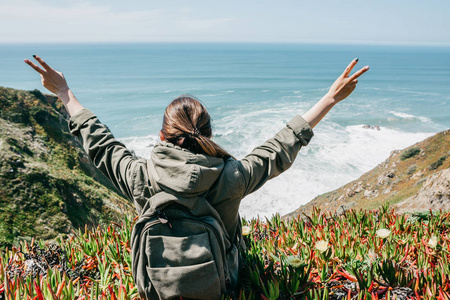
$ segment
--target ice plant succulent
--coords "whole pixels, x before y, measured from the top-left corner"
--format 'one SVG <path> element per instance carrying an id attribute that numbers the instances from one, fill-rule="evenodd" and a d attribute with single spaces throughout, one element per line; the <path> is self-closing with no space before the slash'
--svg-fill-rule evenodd
<path id="1" fill-rule="evenodd" d="M 388 229 L 382 228 L 384 229 L 379 229 L 376 231 L 376 235 L 380 238 L 382 239 L 386 238 L 390 235 L 391 231 Z"/>
<path id="2" fill-rule="evenodd" d="M 299 257 L 295 256 L 291 255 L 293 256 L 289 256 L 286 258 L 286 262 L 290 265 L 294 267 L 300 267 L 302 264 L 302 262 Z"/>
<path id="3" fill-rule="evenodd" d="M 431 248 L 436 248 L 436 247 L 438 243 L 438 238 L 436 236 L 432 236 L 429 240 L 428 242 L 428 246 Z"/>
<path id="4" fill-rule="evenodd" d="M 242 226 L 242 235 L 245 236 L 250 234 L 251 232 L 251 227 L 247 226 Z"/>
<path id="5" fill-rule="evenodd" d="M 300 217 L 286 220 L 277 215 L 264 221 L 255 219 L 249 221 L 243 220 L 243 235 L 247 250 L 242 252 L 244 269 L 240 279 L 240 289 L 234 299 L 254 300 L 259 299 L 338 299 L 337 294 L 343 299 L 393 299 L 450 300 L 450 213 L 440 212 L 418 215 L 398 215 L 387 206 L 378 211 L 349 210 L 338 216 L 315 209 L 305 220 Z M 31 245 L 27 244 L 0 251 L 0 299 L 49 299 L 110 300 L 115 299 L 138 300 L 139 296 L 131 274 L 131 256 L 130 241 L 132 222 L 126 218 L 124 223 L 75 232 L 66 239 L 57 239 L 54 246 L 38 241 Z M 397 243 L 380 243 L 378 236 L 383 239 L 392 234 L 388 227 L 395 233 Z M 431 251 L 438 247 L 443 251 Z"/>
<path id="6" fill-rule="evenodd" d="M 328 247 L 328 241 L 326 240 L 320 240 L 316 242 L 314 248 L 320 252 L 323 253 L 326 251 L 327 251 Z"/>

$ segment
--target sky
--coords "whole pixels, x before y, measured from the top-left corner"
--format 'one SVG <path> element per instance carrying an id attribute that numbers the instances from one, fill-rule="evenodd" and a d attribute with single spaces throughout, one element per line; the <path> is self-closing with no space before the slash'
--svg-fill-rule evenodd
<path id="1" fill-rule="evenodd" d="M 94 1 L 74 0 L 0 0 L 0 43 L 37 43 L 146 42 L 212 42 L 341 43 L 414 44 L 435 44 L 450 45 L 450 0 L 277 0 L 229 0 L 225 1 L 209 0 L 98 0 Z"/>

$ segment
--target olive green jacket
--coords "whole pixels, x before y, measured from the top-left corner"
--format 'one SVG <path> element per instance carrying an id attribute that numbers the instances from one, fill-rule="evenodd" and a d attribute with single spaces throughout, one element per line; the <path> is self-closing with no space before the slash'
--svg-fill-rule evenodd
<path id="1" fill-rule="evenodd" d="M 307 122 L 298 115 L 288 122 L 285 128 L 281 129 L 274 137 L 268 140 L 245 157 L 239 160 L 230 159 L 225 160 L 201 154 L 196 154 L 167 142 L 160 142 L 154 147 L 149 160 L 137 157 L 120 142 L 115 139 L 107 127 L 101 123 L 91 111 L 83 109 L 70 119 L 69 126 L 71 133 L 81 138 L 84 149 L 98 169 L 109 178 L 122 193 L 133 201 L 139 215 L 143 214 L 155 204 L 149 203 L 148 199 L 151 194 L 150 175 L 154 179 L 161 189 L 172 194 L 186 198 L 203 195 L 218 212 L 227 230 L 229 236 L 235 236 L 238 227 L 239 217 L 238 213 L 240 202 L 245 196 L 257 190 L 268 180 L 277 176 L 290 167 L 295 159 L 300 148 L 308 144 L 313 135 L 312 130 Z"/>

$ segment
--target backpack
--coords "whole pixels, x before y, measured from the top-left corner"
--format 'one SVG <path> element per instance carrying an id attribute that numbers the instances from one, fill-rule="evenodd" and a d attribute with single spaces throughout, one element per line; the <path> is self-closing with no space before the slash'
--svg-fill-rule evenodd
<path id="1" fill-rule="evenodd" d="M 132 273 L 140 296 L 145 299 L 171 299 L 176 298 L 205 299 L 220 299 L 223 294 L 232 295 L 237 287 L 240 260 L 239 247 L 243 247 L 240 221 L 236 236 L 231 240 L 218 213 L 203 196 L 184 198 L 162 191 L 154 180 L 150 178 L 151 184 L 149 201 L 151 206 L 139 218 L 135 224 L 131 237 L 132 259 Z"/>

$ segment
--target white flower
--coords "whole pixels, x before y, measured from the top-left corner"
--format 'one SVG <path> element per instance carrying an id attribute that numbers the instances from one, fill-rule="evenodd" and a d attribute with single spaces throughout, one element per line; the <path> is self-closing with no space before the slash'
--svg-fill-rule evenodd
<path id="1" fill-rule="evenodd" d="M 251 227 L 247 226 L 243 226 L 242 229 L 242 235 L 245 236 L 250 234 L 251 232 Z"/>
<path id="2" fill-rule="evenodd" d="M 292 266 L 295 267 L 300 267 L 302 263 L 300 259 L 296 256 L 292 256 L 292 255 L 286 258 L 287 263 Z"/>
<path id="3" fill-rule="evenodd" d="M 436 247 L 438 243 L 438 238 L 436 236 L 432 236 L 429 240 L 428 242 L 428 246 L 431 248 L 436 248 Z"/>
<path id="4" fill-rule="evenodd" d="M 389 236 L 391 232 L 390 230 L 386 229 L 379 229 L 376 231 L 376 235 L 381 238 L 383 239 Z"/>
<path id="5" fill-rule="evenodd" d="M 326 240 L 320 240 L 318 241 L 317 241 L 314 247 L 316 249 L 322 253 L 326 251 L 328 248 L 328 241 Z"/>

